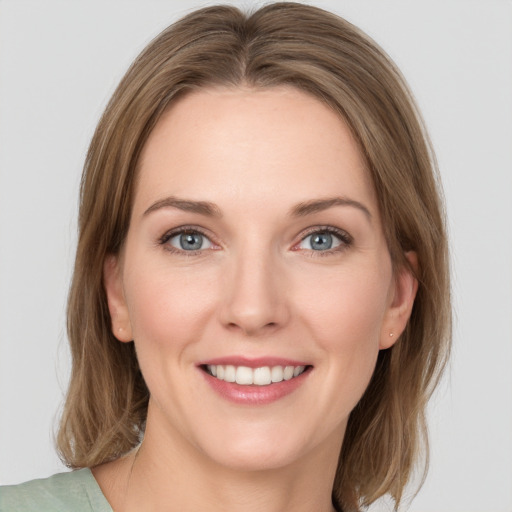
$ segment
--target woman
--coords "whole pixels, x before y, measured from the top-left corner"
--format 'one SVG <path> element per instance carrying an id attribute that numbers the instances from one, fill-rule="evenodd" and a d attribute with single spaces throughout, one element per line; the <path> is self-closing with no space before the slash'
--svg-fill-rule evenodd
<path id="1" fill-rule="evenodd" d="M 103 510 L 316 510 L 358 510 L 389 493 L 398 506 L 425 439 L 424 409 L 448 355 L 450 332 L 449 288 L 446 239 L 432 153 L 417 111 L 400 74 L 374 42 L 344 20 L 319 9 L 294 3 L 277 3 L 246 16 L 233 7 L 211 7 L 190 14 L 158 36 L 135 61 L 117 89 L 98 126 L 87 157 L 82 184 L 77 255 L 68 311 L 68 328 L 74 367 L 57 443 L 65 463 L 78 471 L 1 490 L 0 509 Z"/>

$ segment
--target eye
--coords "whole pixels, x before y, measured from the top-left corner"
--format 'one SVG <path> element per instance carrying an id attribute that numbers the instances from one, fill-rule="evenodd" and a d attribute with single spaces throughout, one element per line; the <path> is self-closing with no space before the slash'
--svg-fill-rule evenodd
<path id="1" fill-rule="evenodd" d="M 162 239 L 162 243 L 168 244 L 173 248 L 183 251 L 199 251 L 212 248 L 213 244 L 207 237 L 198 231 L 190 230 L 185 230 L 187 231 L 175 232 L 167 235 Z"/>
<path id="2" fill-rule="evenodd" d="M 332 229 L 319 229 L 305 236 L 296 247 L 299 249 L 303 249 L 318 252 L 323 252 L 334 251 L 345 246 L 351 245 L 351 238 L 347 233 Z"/>

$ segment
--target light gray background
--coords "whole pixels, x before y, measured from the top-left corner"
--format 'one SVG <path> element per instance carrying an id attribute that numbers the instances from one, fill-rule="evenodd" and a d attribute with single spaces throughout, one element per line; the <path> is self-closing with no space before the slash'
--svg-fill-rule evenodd
<path id="1" fill-rule="evenodd" d="M 438 155 L 446 192 L 453 254 L 453 286 L 456 315 L 454 353 L 450 371 L 429 410 L 432 445 L 431 469 L 425 485 L 411 507 L 411 512 L 510 512 L 512 508 L 512 30 L 512 2 L 503 0 L 459 1 L 451 0 L 326 0 L 309 3 L 333 10 L 363 28 L 389 52 L 407 77 L 422 109 Z M 14 483 L 63 470 L 53 449 L 52 436 L 69 371 L 64 312 L 75 242 L 75 221 L 79 179 L 86 148 L 102 109 L 128 64 L 150 39 L 174 19 L 207 2 L 142 0 L 134 1 L 0 0 L 0 483 Z M 388 510 L 385 502 L 372 507 L 373 511 Z M 252 1 L 228 3 L 255 5 Z"/>

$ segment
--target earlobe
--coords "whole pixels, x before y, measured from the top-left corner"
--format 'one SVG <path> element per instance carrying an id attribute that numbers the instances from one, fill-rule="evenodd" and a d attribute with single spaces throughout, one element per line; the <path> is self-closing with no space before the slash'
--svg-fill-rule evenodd
<path id="1" fill-rule="evenodd" d="M 409 267 L 404 267 L 400 269 L 396 277 L 393 297 L 387 313 L 386 319 L 383 324 L 383 329 L 381 333 L 380 349 L 386 349 L 391 347 L 398 339 L 405 329 L 411 314 L 418 287 L 418 281 L 416 277 L 418 270 L 418 263 L 417 254 L 413 251 L 408 251 L 405 255 L 409 263 Z"/>
<path id="2" fill-rule="evenodd" d="M 129 342 L 133 340 L 131 325 L 128 310 L 125 299 L 120 271 L 119 260 L 116 256 L 110 255 L 105 260 L 103 270 L 103 279 L 111 320 L 111 326 L 112 332 L 117 339 L 122 342 Z"/>

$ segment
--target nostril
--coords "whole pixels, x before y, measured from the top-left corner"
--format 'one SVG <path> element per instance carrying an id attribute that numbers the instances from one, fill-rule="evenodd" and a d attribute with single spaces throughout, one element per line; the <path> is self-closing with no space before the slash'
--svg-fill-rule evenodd
<path id="1" fill-rule="evenodd" d="M 246 336 L 256 336 L 268 334 L 275 331 L 279 328 L 280 324 L 277 322 L 260 323 L 254 322 L 242 322 L 238 323 L 234 322 L 230 322 L 227 326 L 230 330 L 243 332 Z"/>

